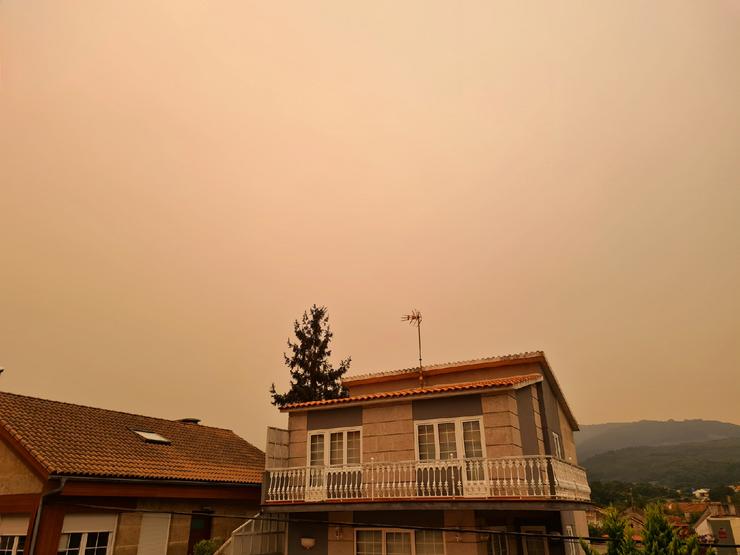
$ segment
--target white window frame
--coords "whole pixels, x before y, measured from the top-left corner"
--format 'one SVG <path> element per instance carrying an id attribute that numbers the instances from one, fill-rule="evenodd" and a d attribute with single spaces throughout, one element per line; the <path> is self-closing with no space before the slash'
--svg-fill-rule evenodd
<path id="1" fill-rule="evenodd" d="M 455 435 L 457 456 L 457 460 L 461 460 L 465 458 L 464 445 L 463 422 L 476 421 L 479 423 L 479 428 L 481 439 L 481 444 L 482 458 L 486 458 L 486 452 L 485 433 L 482 416 L 470 416 L 466 417 L 443 418 L 420 420 L 415 420 L 414 446 L 416 462 L 427 463 L 443 460 L 439 458 L 440 452 L 439 433 L 438 424 L 451 423 L 455 425 Z M 432 425 L 434 430 L 435 450 L 435 459 L 422 461 L 420 460 L 419 445 L 419 427 L 423 425 Z"/>
<path id="2" fill-rule="evenodd" d="M 109 513 L 93 513 L 89 514 L 83 513 L 74 513 L 65 515 L 60 536 L 67 534 L 72 534 L 77 533 L 82 534 L 79 550 L 79 555 L 83 555 L 87 546 L 87 542 L 88 534 L 93 533 L 108 532 L 108 542 L 105 550 L 106 555 L 111 555 L 115 541 L 115 535 L 118 524 L 118 515 L 112 515 Z M 57 546 L 56 553 L 60 552 Z"/>
<path id="3" fill-rule="evenodd" d="M 564 455 L 563 448 L 562 439 L 560 434 L 552 430 L 553 446 L 554 456 L 562 461 L 564 459 Z"/>
<path id="4" fill-rule="evenodd" d="M 543 542 L 545 549 L 545 555 L 549 555 L 549 540 L 546 534 L 547 534 L 546 527 L 544 526 L 522 526 L 520 529 L 521 532 L 526 533 L 541 533 L 543 536 Z M 524 535 L 522 543 L 523 555 L 529 555 L 527 549 L 527 541 L 528 537 Z"/>
<path id="5" fill-rule="evenodd" d="M 358 555 L 357 546 L 357 533 L 364 531 L 381 531 L 381 555 L 387 555 L 386 540 L 386 533 L 406 533 L 410 534 L 411 540 L 411 555 L 416 555 L 416 531 L 412 529 L 394 528 L 380 528 L 374 527 L 370 528 L 364 527 L 366 528 L 355 528 L 354 533 L 353 555 Z M 442 532 L 443 555 L 447 555 L 445 536 L 445 532 Z"/>
<path id="6" fill-rule="evenodd" d="M 349 427 L 335 428 L 311 430 L 307 432 L 306 456 L 307 466 L 311 467 L 311 439 L 313 436 L 324 435 L 324 441 L 323 466 L 327 467 L 350 466 L 361 465 L 363 456 L 363 435 L 361 426 Z M 343 433 L 343 459 L 344 463 L 337 465 L 330 465 L 331 439 L 331 434 L 335 433 Z M 360 462 L 347 464 L 347 448 L 348 447 L 347 436 L 348 432 L 359 432 L 360 442 Z"/>
<path id="7" fill-rule="evenodd" d="M 25 534 L 20 535 L 14 534 L 2 534 L 0 537 L 8 537 L 13 538 L 13 542 L 11 548 L 10 555 L 18 555 L 18 545 L 21 537 L 27 540 L 27 535 Z M 24 548 L 24 553 L 26 550 L 27 544 Z"/>
<path id="8" fill-rule="evenodd" d="M 88 534 L 108 533 L 108 541 L 105 550 L 105 554 L 108 555 L 112 552 L 114 531 L 106 530 L 97 530 L 95 531 L 87 531 L 83 532 L 79 531 L 71 532 L 64 532 L 60 534 L 60 540 L 63 535 L 81 534 L 80 547 L 74 549 L 78 551 L 78 555 L 84 555 L 87 545 Z M 56 553 L 60 552 L 58 547 Z"/>

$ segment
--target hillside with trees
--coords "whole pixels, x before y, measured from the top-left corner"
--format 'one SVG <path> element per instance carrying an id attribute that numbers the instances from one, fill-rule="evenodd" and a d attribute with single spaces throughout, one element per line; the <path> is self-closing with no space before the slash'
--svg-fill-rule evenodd
<path id="1" fill-rule="evenodd" d="M 590 481 L 611 481 L 651 483 L 671 488 L 685 488 L 708 487 L 731 484 L 740 481 L 740 437 L 710 441 L 675 445 L 631 447 L 605 452 L 581 461 L 582 465 L 587 469 Z"/>
<path id="2" fill-rule="evenodd" d="M 652 421 L 646 420 L 635 422 L 582 425 L 581 430 L 575 434 L 579 460 L 583 461 L 601 453 L 631 447 L 654 446 L 663 446 L 702 442 L 730 438 L 740 438 L 740 425 L 723 422 L 697 419 L 678 421 L 673 420 L 663 421 Z"/>

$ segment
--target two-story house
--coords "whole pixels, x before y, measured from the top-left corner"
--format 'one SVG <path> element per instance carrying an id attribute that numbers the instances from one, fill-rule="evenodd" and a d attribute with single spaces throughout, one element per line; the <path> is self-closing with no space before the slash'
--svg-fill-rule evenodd
<path id="1" fill-rule="evenodd" d="M 191 555 L 198 540 L 229 536 L 236 527 L 259 509 L 264 453 L 229 430 L 200 425 L 196 419 L 168 420 L 0 392 L 0 555 Z"/>
<path id="2" fill-rule="evenodd" d="M 292 555 L 308 550 L 314 555 L 429 555 L 574 554 L 581 551 L 577 544 L 557 536 L 588 536 L 584 509 L 591 505 L 585 471 L 577 465 L 573 433 L 579 427 L 542 351 L 522 354 L 353 376 L 342 380 L 350 392 L 346 398 L 292 404 L 281 409 L 289 416 L 288 430 L 268 430 L 267 465 L 263 487 L 263 512 L 288 514 L 288 528 L 285 551 Z"/>

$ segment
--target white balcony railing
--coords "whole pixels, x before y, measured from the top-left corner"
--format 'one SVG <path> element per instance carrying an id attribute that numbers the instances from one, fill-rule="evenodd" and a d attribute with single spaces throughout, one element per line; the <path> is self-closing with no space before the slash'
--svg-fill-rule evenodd
<path id="1" fill-rule="evenodd" d="M 270 503 L 292 503 L 335 501 L 376 501 L 406 499 L 463 498 L 494 499 L 498 498 L 584 500 L 589 500 L 590 491 L 584 469 L 550 456 L 523 456 L 488 459 L 454 459 L 442 461 L 376 462 L 351 465 L 300 467 L 267 470 L 265 476 L 265 502 Z"/>

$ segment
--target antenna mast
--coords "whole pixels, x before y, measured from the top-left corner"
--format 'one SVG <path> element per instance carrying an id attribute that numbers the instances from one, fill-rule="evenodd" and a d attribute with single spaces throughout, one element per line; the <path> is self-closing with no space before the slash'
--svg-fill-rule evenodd
<path id="1" fill-rule="evenodd" d="M 417 309 L 413 309 L 410 314 L 404 315 L 402 317 L 402 321 L 408 321 L 410 325 L 417 327 L 419 356 L 419 381 L 420 387 L 424 387 L 422 359 L 422 354 L 421 337 L 420 328 L 422 320 L 422 315 Z"/>

